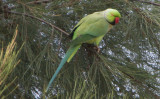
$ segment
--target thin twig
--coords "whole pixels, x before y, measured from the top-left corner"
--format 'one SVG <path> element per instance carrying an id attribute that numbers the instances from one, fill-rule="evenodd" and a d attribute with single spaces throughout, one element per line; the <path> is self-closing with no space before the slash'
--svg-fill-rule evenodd
<path id="1" fill-rule="evenodd" d="M 7 11 L 7 13 L 19 15 L 24 15 L 24 16 L 32 18 L 40 21 L 45 23 L 46 24 L 47 24 L 53 28 L 54 28 L 60 31 L 64 34 L 68 36 L 70 34 L 66 32 L 60 28 L 44 20 L 34 16 L 26 14 L 27 13 L 21 13 L 17 12 Z"/>

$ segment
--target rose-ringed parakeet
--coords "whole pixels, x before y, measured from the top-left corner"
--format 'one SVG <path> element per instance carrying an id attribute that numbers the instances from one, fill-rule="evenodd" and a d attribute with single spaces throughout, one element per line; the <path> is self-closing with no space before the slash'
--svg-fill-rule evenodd
<path id="1" fill-rule="evenodd" d="M 51 85 L 53 81 L 63 66 L 66 62 L 70 62 L 70 61 L 80 47 L 81 47 L 82 43 L 94 44 L 95 46 L 99 46 L 98 45 L 106 33 L 111 29 L 113 25 L 117 24 L 119 22 L 119 18 L 121 17 L 120 13 L 115 9 L 112 9 L 110 8 L 103 11 L 98 12 L 94 12 L 93 14 L 88 15 L 81 19 L 77 25 L 76 25 L 72 31 L 71 35 L 72 37 L 72 41 L 70 46 L 68 50 L 65 55 L 65 56 L 61 61 L 56 71 L 52 77 L 52 78 L 49 83 L 46 92 Z"/>

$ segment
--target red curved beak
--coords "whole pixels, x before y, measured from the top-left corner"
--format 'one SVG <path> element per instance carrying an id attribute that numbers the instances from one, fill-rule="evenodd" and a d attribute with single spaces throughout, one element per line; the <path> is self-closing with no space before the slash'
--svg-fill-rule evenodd
<path id="1" fill-rule="evenodd" d="M 116 17 L 115 20 L 115 24 L 119 23 L 119 17 Z"/>

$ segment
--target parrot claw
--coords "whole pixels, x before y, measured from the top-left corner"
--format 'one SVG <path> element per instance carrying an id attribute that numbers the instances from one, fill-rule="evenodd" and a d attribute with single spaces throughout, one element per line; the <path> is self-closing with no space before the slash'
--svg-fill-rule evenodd
<path id="1" fill-rule="evenodd" d="M 92 44 L 83 44 L 83 46 L 87 49 L 89 50 L 87 51 L 95 52 L 95 50 L 98 54 L 100 52 L 100 48 L 99 47 Z"/>
<path id="2" fill-rule="evenodd" d="M 100 48 L 97 46 L 94 47 L 94 48 L 98 54 L 100 52 Z"/>

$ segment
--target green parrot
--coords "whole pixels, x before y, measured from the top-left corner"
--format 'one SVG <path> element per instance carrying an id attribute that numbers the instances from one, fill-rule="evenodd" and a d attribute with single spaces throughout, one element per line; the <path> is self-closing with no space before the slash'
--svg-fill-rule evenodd
<path id="1" fill-rule="evenodd" d="M 70 46 L 68 50 L 65 55 L 65 56 L 61 61 L 56 71 L 52 77 L 52 78 L 49 83 L 46 91 L 48 91 L 48 90 L 52 83 L 55 78 L 63 66 L 66 62 L 70 62 L 70 61 L 74 55 L 75 55 L 77 51 L 81 46 L 84 43 L 93 44 L 97 47 L 104 36 L 112 27 L 114 25 L 118 23 L 119 23 L 119 19 L 121 16 L 119 12 L 115 9 L 112 9 L 110 8 L 103 11 L 97 12 L 93 12 L 95 13 L 86 16 L 80 20 L 78 24 L 74 27 L 70 35 L 72 37 L 72 41 Z"/>

